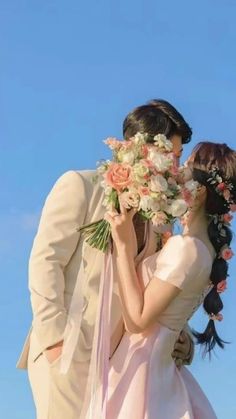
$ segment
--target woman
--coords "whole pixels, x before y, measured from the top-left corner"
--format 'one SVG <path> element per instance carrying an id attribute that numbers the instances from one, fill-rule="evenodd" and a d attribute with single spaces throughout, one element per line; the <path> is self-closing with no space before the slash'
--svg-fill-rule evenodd
<path id="1" fill-rule="evenodd" d="M 236 153 L 224 144 L 216 144 L 202 141 L 195 149 L 188 161 L 188 165 L 192 172 L 193 179 L 199 183 L 197 196 L 185 222 L 183 234 L 171 237 L 162 250 L 145 258 L 136 270 L 133 257 L 135 242 L 129 238 L 134 237 L 132 218 L 135 211 L 127 211 L 121 206 L 121 214 L 114 212 L 107 213 L 106 219 L 110 222 L 114 244 L 113 263 L 117 275 L 124 320 L 126 325 L 126 331 L 115 353 L 110 361 L 107 388 L 107 402 L 102 417 L 108 419 L 211 419 L 217 418 L 210 404 L 195 380 L 186 368 L 177 369 L 171 355 L 176 338 L 185 324 L 204 300 L 204 307 L 209 316 L 209 322 L 204 333 L 195 333 L 199 343 L 204 345 L 205 352 L 210 352 L 216 344 L 223 347 L 223 342 L 218 335 L 215 328 L 215 321 L 222 319 L 221 311 L 223 306 L 219 293 L 225 288 L 228 265 L 226 260 L 233 256 L 230 247 L 232 235 L 228 225 L 230 218 L 229 210 L 235 210 L 236 192 Z M 97 409 L 95 417 L 100 417 Z"/>

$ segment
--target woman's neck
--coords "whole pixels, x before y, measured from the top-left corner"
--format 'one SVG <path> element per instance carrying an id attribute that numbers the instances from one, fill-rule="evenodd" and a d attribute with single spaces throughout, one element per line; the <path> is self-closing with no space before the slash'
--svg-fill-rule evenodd
<path id="1" fill-rule="evenodd" d="M 208 220 L 205 211 L 204 207 L 201 207 L 196 210 L 193 209 L 190 213 L 183 231 L 183 235 L 187 235 L 194 236 L 198 238 L 204 242 L 208 242 L 209 244 L 209 238 L 207 230 L 208 226 Z"/>

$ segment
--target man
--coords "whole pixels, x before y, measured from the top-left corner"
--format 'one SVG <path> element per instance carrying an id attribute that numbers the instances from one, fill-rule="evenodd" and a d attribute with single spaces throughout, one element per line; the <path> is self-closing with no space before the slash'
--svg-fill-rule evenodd
<path id="1" fill-rule="evenodd" d="M 69 171 L 59 178 L 46 199 L 37 234 L 34 241 L 29 264 L 29 283 L 33 316 L 33 323 L 18 363 L 18 368 L 28 368 L 29 378 L 37 411 L 37 419 L 78 419 L 84 396 L 91 352 L 99 289 L 99 282 L 103 259 L 103 253 L 90 247 L 78 232 L 78 227 L 102 218 L 106 209 L 102 205 L 104 196 L 100 185 L 93 182 L 94 171 Z M 182 144 L 190 142 L 192 132 L 185 120 L 171 104 L 162 100 L 154 100 L 133 110 L 126 118 L 123 125 L 124 138 L 128 139 L 138 132 L 148 133 L 150 142 L 159 133 L 165 134 L 173 143 L 173 150 L 178 159 L 182 154 Z M 69 369 L 65 375 L 60 374 L 60 359 L 68 313 L 79 270 L 82 264 L 85 279 L 83 286 L 84 302 L 80 336 Z M 111 356 L 119 343 L 124 330 L 119 299 L 118 287 L 114 284 L 111 319 Z M 190 363 L 194 346 L 189 337 L 183 333 L 176 345 L 173 355 L 178 362 Z M 139 258 L 143 258 L 142 251 L 144 247 L 144 223 L 137 216 L 134 221 L 139 251 Z"/>

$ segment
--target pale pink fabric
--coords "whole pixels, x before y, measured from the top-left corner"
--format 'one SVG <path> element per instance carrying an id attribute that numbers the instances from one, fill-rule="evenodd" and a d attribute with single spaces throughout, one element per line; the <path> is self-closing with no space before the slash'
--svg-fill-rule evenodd
<path id="1" fill-rule="evenodd" d="M 126 331 L 118 347 L 109 364 L 109 373 L 107 366 L 108 352 L 107 347 L 109 339 L 109 322 L 104 316 L 104 304 L 109 311 L 110 303 L 109 293 L 112 282 L 112 260 L 109 256 L 101 281 L 103 285 L 97 334 L 95 338 L 96 356 L 92 357 L 90 376 L 95 385 L 89 387 L 89 391 L 81 419 L 125 419 L 129 418 L 142 419 L 216 419 L 216 415 L 206 397 L 189 371 L 184 367 L 179 371 L 176 367 L 171 355 L 175 343 L 181 329 L 201 302 L 209 288 L 209 275 L 212 261 L 211 256 L 202 242 L 197 239 L 174 236 L 160 253 L 146 258 L 141 265 L 138 271 L 140 280 L 145 286 L 157 276 L 164 281 L 169 281 L 179 287 L 182 291 L 170 305 L 162 316 L 160 322 L 143 334 L 132 334 Z"/>

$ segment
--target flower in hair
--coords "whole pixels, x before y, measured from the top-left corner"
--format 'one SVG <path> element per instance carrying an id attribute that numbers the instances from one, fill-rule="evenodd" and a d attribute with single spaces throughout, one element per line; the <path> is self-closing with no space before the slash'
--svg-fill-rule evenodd
<path id="1" fill-rule="evenodd" d="M 210 319 L 216 321 L 214 320 L 221 321 L 223 320 L 223 315 L 220 313 L 216 314 L 212 313 L 209 315 Z"/>
<path id="2" fill-rule="evenodd" d="M 214 166 L 209 172 L 210 177 L 206 181 L 211 184 L 214 187 L 216 192 L 224 198 L 228 205 L 233 203 L 232 196 L 231 192 L 234 188 L 233 184 L 229 181 L 225 179 L 224 181 L 221 175 L 220 176 L 220 171 L 218 167 Z"/>
<path id="3" fill-rule="evenodd" d="M 223 189 L 223 195 L 224 199 L 228 202 L 229 201 L 231 197 L 231 193 L 229 189 L 225 189 L 224 191 Z"/>
<path id="4" fill-rule="evenodd" d="M 231 222 L 233 218 L 232 214 L 228 213 L 227 213 L 222 216 L 222 220 L 223 222 L 228 224 L 229 223 Z"/>
<path id="5" fill-rule="evenodd" d="M 231 259 L 234 255 L 234 254 L 231 248 L 227 245 L 223 246 L 220 252 L 219 258 L 220 257 L 226 261 Z"/>
<path id="6" fill-rule="evenodd" d="M 224 191 L 226 188 L 226 184 L 223 182 L 222 182 L 218 184 L 217 189 L 220 191 Z"/>
<path id="7" fill-rule="evenodd" d="M 217 288 L 216 288 L 218 293 L 220 293 L 224 292 L 227 288 L 227 281 L 224 279 L 222 280 L 217 284 Z"/>

